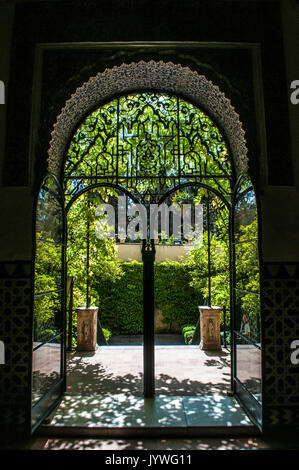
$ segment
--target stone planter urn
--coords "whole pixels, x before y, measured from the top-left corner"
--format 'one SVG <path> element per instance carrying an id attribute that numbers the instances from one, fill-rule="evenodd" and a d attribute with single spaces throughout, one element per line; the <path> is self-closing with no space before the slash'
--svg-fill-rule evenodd
<path id="1" fill-rule="evenodd" d="M 97 344 L 97 321 L 98 307 L 80 307 L 76 309 L 77 313 L 77 351 L 95 351 Z"/>
<path id="2" fill-rule="evenodd" d="M 220 329 L 220 308 L 216 306 L 199 306 L 200 318 L 200 333 L 201 339 L 200 344 L 200 348 L 204 350 L 221 350 Z"/>

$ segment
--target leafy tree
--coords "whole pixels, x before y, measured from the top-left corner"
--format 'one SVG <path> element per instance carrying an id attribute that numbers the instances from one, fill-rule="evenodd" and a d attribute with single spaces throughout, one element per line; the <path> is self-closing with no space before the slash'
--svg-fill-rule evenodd
<path id="1" fill-rule="evenodd" d="M 236 255 L 236 285 L 237 289 L 236 294 L 237 321 L 241 327 L 245 314 L 250 328 L 250 338 L 258 342 L 260 341 L 260 299 L 259 292 L 260 286 L 258 246 L 257 235 L 258 231 L 257 226 L 257 219 L 255 218 L 248 226 L 240 226 L 238 236 L 237 243 L 235 247 Z"/>
<path id="2" fill-rule="evenodd" d="M 49 234 L 45 232 L 37 232 L 36 237 L 35 276 L 35 288 L 34 311 L 34 341 L 43 341 L 57 334 L 61 328 L 60 319 L 62 287 L 61 284 L 62 250 L 61 245 L 57 245 L 52 238 L 49 238 Z"/>
<path id="3" fill-rule="evenodd" d="M 90 191 L 83 194 L 72 206 L 68 214 L 68 233 L 67 260 L 68 276 L 75 277 L 74 292 L 74 309 L 80 306 L 86 306 L 88 302 L 91 305 L 100 307 L 101 303 L 101 294 L 96 287 L 99 279 L 105 279 L 108 283 L 113 282 L 120 278 L 122 274 L 121 264 L 117 256 L 117 249 L 115 239 L 109 238 L 109 227 L 108 227 L 105 214 L 101 216 L 96 216 L 96 209 L 99 204 L 107 201 L 115 195 L 112 190 L 102 190 L 100 194 L 99 191 Z M 99 222 L 101 225 L 101 229 L 106 233 L 106 237 L 98 238 L 96 227 Z M 76 326 L 76 318 L 74 318 L 74 323 Z"/>

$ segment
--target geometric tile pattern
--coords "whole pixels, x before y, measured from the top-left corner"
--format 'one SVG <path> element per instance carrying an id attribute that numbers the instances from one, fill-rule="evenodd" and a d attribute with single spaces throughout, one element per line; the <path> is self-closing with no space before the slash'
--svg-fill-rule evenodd
<path id="1" fill-rule="evenodd" d="M 31 293 L 30 262 L 16 262 L 12 263 L 0 263 L 0 339 L 4 342 L 5 348 L 5 364 L 0 366 L 0 415 L 1 431 L 6 432 L 12 429 L 14 430 L 14 434 L 24 432 L 28 426 L 29 421 L 30 377 L 31 347 Z"/>
<path id="2" fill-rule="evenodd" d="M 298 426 L 299 418 L 299 409 L 298 405 L 293 407 L 286 405 L 288 406 L 281 406 L 267 407 L 267 412 L 268 418 L 266 424 L 268 431 L 272 427 L 278 427 L 280 428 L 284 426 Z"/>
<path id="3" fill-rule="evenodd" d="M 299 263 L 266 263 L 263 270 L 263 342 L 264 372 L 263 370 L 264 388 L 263 402 L 264 406 L 264 423 L 267 426 L 298 424 L 299 396 L 299 366 L 292 364 L 290 358 L 291 352 L 290 345 L 292 341 L 299 338 Z"/>

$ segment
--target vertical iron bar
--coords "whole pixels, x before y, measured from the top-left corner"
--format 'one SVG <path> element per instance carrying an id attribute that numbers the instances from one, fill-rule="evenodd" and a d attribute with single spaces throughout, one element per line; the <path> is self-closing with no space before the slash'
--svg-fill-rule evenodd
<path id="1" fill-rule="evenodd" d="M 87 222 L 87 244 L 86 263 L 86 277 L 87 275 L 86 284 L 86 305 L 87 309 L 90 305 L 89 293 L 89 266 L 90 246 L 90 232 L 89 234 L 90 228 L 89 219 L 89 215 L 90 203 L 88 195 L 88 203 Z"/>
<path id="2" fill-rule="evenodd" d="M 75 278 L 73 277 L 71 278 L 70 293 L 69 309 L 68 328 L 68 351 L 71 351 L 72 347 L 72 339 L 73 319 L 73 292 L 74 282 Z"/>
<path id="3" fill-rule="evenodd" d="M 153 240 L 151 240 L 151 246 L 147 245 L 147 240 L 143 240 L 142 256 L 143 262 L 143 324 L 144 346 L 144 353 L 143 357 L 144 361 L 144 397 L 149 398 L 153 397 L 155 392 L 154 375 L 154 267 L 155 249 Z"/>
<path id="4" fill-rule="evenodd" d="M 208 221 L 207 220 L 208 228 L 208 294 L 209 304 L 208 304 L 211 308 L 211 268 L 210 264 L 211 262 L 210 243 L 210 195 L 208 191 L 207 213 L 207 217 Z"/>
<path id="5" fill-rule="evenodd" d="M 66 390 L 66 372 L 67 368 L 66 355 L 66 294 L 67 272 L 66 252 L 67 242 L 67 223 L 66 216 L 64 208 L 64 197 L 62 194 L 62 198 L 63 222 L 63 231 L 62 254 L 61 252 L 62 260 L 62 318 L 61 325 L 63 334 L 61 340 L 61 362 L 62 384 L 62 392 L 64 393 Z"/>
<path id="6" fill-rule="evenodd" d="M 230 330 L 231 336 L 230 340 L 231 360 L 231 393 L 234 394 L 236 390 L 235 378 L 236 376 L 236 349 L 235 332 L 234 334 L 235 326 L 236 304 L 235 291 L 235 287 L 236 283 L 235 278 L 235 261 L 234 224 L 235 197 L 235 192 L 232 199 L 232 204 L 230 216 L 229 232 L 230 244 L 230 303 L 231 308 L 230 313 L 230 321 L 231 325 Z"/>
<path id="7" fill-rule="evenodd" d="M 119 161 L 119 96 L 117 99 L 117 135 L 116 152 L 116 184 L 118 185 Z"/>
<path id="8" fill-rule="evenodd" d="M 226 306 L 224 306 L 223 309 L 223 314 L 224 330 L 224 346 L 226 349 Z"/>
<path id="9" fill-rule="evenodd" d="M 180 106 L 179 97 L 177 97 L 177 127 L 178 137 L 177 141 L 178 145 L 178 184 L 180 185 L 181 174 L 180 155 L 180 119 L 179 121 L 180 115 Z"/>

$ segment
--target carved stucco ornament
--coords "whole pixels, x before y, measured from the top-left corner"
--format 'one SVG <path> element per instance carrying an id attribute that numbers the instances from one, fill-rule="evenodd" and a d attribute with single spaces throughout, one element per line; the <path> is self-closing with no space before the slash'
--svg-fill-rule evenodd
<path id="1" fill-rule="evenodd" d="M 67 143 L 81 121 L 86 115 L 102 103 L 108 101 L 117 95 L 123 95 L 133 90 L 154 90 L 176 94 L 207 112 L 214 121 L 221 129 L 230 146 L 237 174 L 247 172 L 248 165 L 246 140 L 244 131 L 238 115 L 231 103 L 219 89 L 204 76 L 181 65 L 170 62 L 141 61 L 137 63 L 123 64 L 104 71 L 91 78 L 80 87 L 76 91 L 66 103 L 58 117 L 51 135 L 50 147 L 48 151 L 48 171 L 59 177 L 62 169 L 64 154 Z"/>

